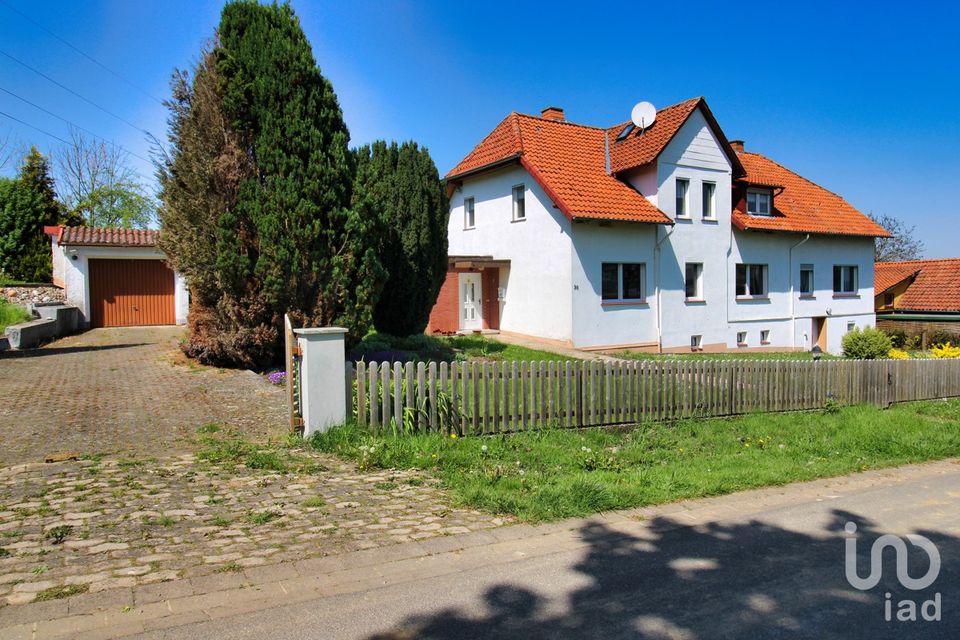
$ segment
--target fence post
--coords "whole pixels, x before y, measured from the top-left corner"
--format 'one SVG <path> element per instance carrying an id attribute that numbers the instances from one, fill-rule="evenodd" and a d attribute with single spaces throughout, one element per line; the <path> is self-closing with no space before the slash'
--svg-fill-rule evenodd
<path id="1" fill-rule="evenodd" d="M 346 406 L 347 393 L 344 367 L 345 359 L 345 341 L 346 329 L 334 327 L 297 329 L 293 330 L 302 356 L 299 380 L 301 404 L 304 424 L 304 438 L 315 432 L 322 432 L 345 422 L 350 408 Z"/>

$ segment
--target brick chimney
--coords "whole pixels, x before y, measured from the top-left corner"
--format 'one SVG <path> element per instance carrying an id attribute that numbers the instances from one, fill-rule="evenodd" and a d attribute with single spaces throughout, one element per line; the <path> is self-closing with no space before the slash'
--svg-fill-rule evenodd
<path id="1" fill-rule="evenodd" d="M 541 116 L 543 119 L 561 122 L 565 121 L 564 111 L 562 108 L 550 106 L 545 108 L 541 111 Z"/>
<path id="2" fill-rule="evenodd" d="M 744 153 L 744 144 L 745 144 L 743 140 L 730 140 L 730 144 L 734 151 L 738 153 Z"/>

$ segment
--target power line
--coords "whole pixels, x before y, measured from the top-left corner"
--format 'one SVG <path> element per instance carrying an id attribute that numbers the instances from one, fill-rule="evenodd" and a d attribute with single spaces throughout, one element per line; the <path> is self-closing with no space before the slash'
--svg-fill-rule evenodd
<path id="1" fill-rule="evenodd" d="M 71 145 L 74 144 L 57 135 L 43 129 L 0 110 L 0 115 L 36 131 L 59 141 L 67 145 Z M 131 168 L 127 167 L 128 170 L 139 177 L 143 180 L 149 183 L 151 179 L 139 172 Z"/>
<path id="2" fill-rule="evenodd" d="M 27 15 L 12 6 L 4 0 L 0 0 L 0 4 L 2 4 L 9 10 L 17 14 L 21 17 L 63 44 L 130 86 L 136 89 L 162 106 L 163 102 L 138 85 L 112 69 L 103 63 L 89 55 L 71 43 L 45 27 Z"/>
<path id="3" fill-rule="evenodd" d="M 123 150 L 130 155 L 148 163 L 153 162 L 126 148 L 121 145 L 102 137 L 83 127 L 57 114 L 52 112 L 41 106 L 7 89 L 0 87 L 1 91 L 49 115 L 58 119 L 79 130 L 84 132 L 97 139 Z"/>
<path id="4" fill-rule="evenodd" d="M 4 116 L 12 120 L 37 131 L 43 134 L 69 145 L 70 143 L 64 139 L 58 136 L 40 128 L 30 124 L 0 110 L 0 115 Z"/>
<path id="5" fill-rule="evenodd" d="M 40 71 L 6 52 L 0 50 L 0 54 L 10 59 L 47 80 L 52 83 L 114 118 L 126 124 L 137 131 L 147 135 L 153 135 L 148 131 L 143 129 L 124 118 L 94 102 Z"/>

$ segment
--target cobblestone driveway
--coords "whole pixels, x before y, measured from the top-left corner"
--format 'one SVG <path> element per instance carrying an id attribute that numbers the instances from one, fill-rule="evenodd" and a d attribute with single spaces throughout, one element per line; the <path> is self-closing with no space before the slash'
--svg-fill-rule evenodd
<path id="1" fill-rule="evenodd" d="M 184 362 L 178 346 L 185 333 L 182 328 L 166 327 L 135 328 L 98 329 L 57 341 L 44 348 L 25 352 L 3 352 L 0 359 L 0 467 L 15 463 L 42 461 L 47 454 L 56 452 L 99 453 L 138 452 L 152 455 L 186 450 L 197 427 L 210 422 L 228 425 L 257 440 L 284 432 L 285 400 L 282 390 L 250 372 L 200 367 Z"/>

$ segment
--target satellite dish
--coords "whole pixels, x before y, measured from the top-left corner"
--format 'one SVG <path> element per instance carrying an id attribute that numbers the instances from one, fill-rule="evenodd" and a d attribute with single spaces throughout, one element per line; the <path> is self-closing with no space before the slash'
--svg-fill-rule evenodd
<path id="1" fill-rule="evenodd" d="M 656 116 L 656 109 L 651 102 L 643 101 L 636 104 L 631 111 L 631 119 L 634 125 L 641 130 L 648 128 L 655 122 Z"/>

